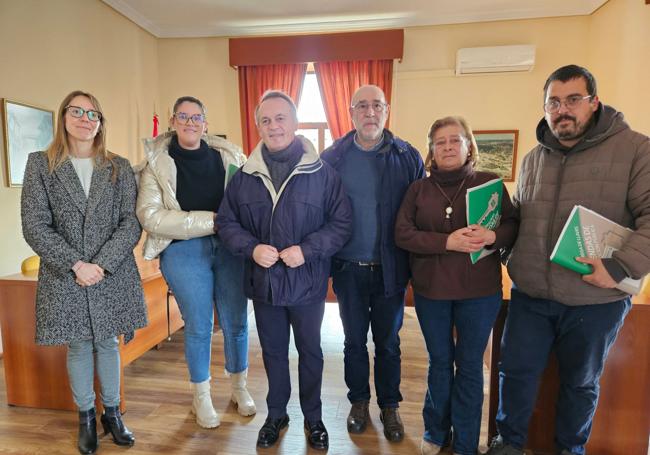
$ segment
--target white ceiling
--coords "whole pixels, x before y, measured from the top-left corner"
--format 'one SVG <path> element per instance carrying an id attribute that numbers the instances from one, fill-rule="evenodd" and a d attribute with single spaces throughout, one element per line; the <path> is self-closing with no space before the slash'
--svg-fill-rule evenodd
<path id="1" fill-rule="evenodd" d="M 191 37 L 246 36 L 313 32 L 398 28 L 410 26 L 450 24 L 503 20 L 580 15 L 589 15 L 608 0 L 101 0 L 157 37 Z"/>

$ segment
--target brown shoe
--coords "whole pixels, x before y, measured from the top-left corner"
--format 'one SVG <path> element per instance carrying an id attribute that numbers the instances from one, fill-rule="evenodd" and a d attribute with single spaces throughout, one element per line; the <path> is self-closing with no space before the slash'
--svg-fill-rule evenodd
<path id="1" fill-rule="evenodd" d="M 401 442 L 404 436 L 404 427 L 397 408 L 381 408 L 380 419 L 384 426 L 384 436 L 391 442 Z"/>
<path id="2" fill-rule="evenodd" d="M 526 455 L 522 450 L 518 449 L 511 445 L 505 442 L 500 435 L 493 438 L 488 451 L 485 455 Z"/>
<path id="3" fill-rule="evenodd" d="M 353 403 L 347 418 L 347 428 L 348 432 L 357 434 L 362 433 L 365 431 L 368 422 L 370 418 L 369 413 L 369 401 L 361 401 Z"/>

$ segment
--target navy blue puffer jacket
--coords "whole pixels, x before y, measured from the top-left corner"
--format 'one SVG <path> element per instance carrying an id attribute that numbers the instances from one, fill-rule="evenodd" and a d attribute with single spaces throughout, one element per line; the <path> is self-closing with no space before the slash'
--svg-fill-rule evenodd
<path id="1" fill-rule="evenodd" d="M 340 178 L 335 170 L 321 160 L 309 141 L 297 135 L 305 151 L 304 155 L 277 193 L 274 189 L 268 169 L 262 157 L 261 144 L 257 146 L 244 166 L 233 177 L 227 187 L 217 218 L 219 236 L 233 254 L 247 258 L 244 279 L 244 290 L 247 297 L 255 301 L 283 306 L 305 305 L 324 301 L 327 293 L 330 259 L 345 243 L 351 234 L 352 215 L 350 202 L 344 192 Z M 301 247 L 305 262 L 301 267 L 289 268 L 280 260 L 268 269 L 257 265 L 252 258 L 253 249 L 259 244 L 268 244 L 280 251 L 295 244 Z"/>

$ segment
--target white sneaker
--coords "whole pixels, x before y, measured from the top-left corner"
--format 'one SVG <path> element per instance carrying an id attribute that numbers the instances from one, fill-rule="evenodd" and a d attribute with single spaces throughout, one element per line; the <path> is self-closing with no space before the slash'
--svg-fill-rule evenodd
<path id="1" fill-rule="evenodd" d="M 191 412 L 196 415 L 196 421 L 198 425 L 204 428 L 214 428 L 220 426 L 220 420 L 219 416 L 215 410 L 212 403 L 210 391 L 210 379 L 200 383 L 190 383 L 194 394 L 193 398 Z"/>
<path id="2" fill-rule="evenodd" d="M 256 407 L 253 398 L 249 393 L 246 386 L 247 384 L 247 370 L 241 371 L 243 372 L 231 374 L 231 379 L 232 389 L 231 400 L 237 407 L 238 413 L 243 416 L 250 416 L 256 414 Z"/>
<path id="3" fill-rule="evenodd" d="M 421 441 L 420 449 L 421 455 L 435 455 L 440 453 L 442 449 L 441 447 L 431 442 L 426 440 L 423 438 Z"/>

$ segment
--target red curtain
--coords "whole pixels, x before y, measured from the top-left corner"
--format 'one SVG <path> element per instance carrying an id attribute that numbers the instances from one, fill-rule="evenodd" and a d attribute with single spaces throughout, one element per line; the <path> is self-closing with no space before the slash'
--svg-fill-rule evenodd
<path id="1" fill-rule="evenodd" d="M 240 106 L 243 148 L 248 156 L 260 140 L 255 123 L 254 112 L 260 98 L 265 91 L 271 89 L 278 89 L 287 93 L 297 105 L 299 100 L 304 78 L 306 72 L 307 64 L 283 64 L 240 66 L 238 69 Z"/>
<path id="2" fill-rule="evenodd" d="M 325 110 L 327 120 L 333 139 L 341 137 L 353 128 L 352 121 L 349 112 L 352 97 L 355 91 L 362 85 L 371 84 L 377 85 L 385 92 L 386 102 L 390 104 L 391 97 L 393 66 L 393 59 L 385 60 L 351 61 L 335 61 L 314 63 L 315 70 Z"/>

